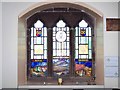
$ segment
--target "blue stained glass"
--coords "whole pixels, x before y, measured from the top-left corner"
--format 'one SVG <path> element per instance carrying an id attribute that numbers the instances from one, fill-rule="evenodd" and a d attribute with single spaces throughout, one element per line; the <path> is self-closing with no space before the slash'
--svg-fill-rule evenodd
<path id="1" fill-rule="evenodd" d="M 31 65 L 32 68 L 40 66 L 46 66 L 47 64 L 47 60 L 45 59 L 46 60 L 42 60 L 42 62 L 36 61 L 38 62 L 32 62 Z"/>
<path id="2" fill-rule="evenodd" d="M 69 59 L 61 58 L 59 59 L 53 59 L 53 68 L 54 76 L 63 76 L 69 74 Z"/>
<path id="3" fill-rule="evenodd" d="M 81 37 L 81 44 L 87 44 L 88 42 L 88 37 Z"/>
<path id="4" fill-rule="evenodd" d="M 91 68 L 92 66 L 92 62 L 90 61 L 80 61 L 77 59 L 75 59 L 75 63 L 78 64 L 83 64 L 88 67 Z"/>
<path id="5" fill-rule="evenodd" d="M 80 32 L 81 36 L 86 36 L 86 30 L 82 29 Z"/>
<path id="6" fill-rule="evenodd" d="M 42 30 L 36 30 L 36 36 L 38 37 L 42 36 Z"/>
<path id="7" fill-rule="evenodd" d="M 90 68 L 92 67 L 92 62 L 89 61 L 84 64 L 84 65 Z"/>

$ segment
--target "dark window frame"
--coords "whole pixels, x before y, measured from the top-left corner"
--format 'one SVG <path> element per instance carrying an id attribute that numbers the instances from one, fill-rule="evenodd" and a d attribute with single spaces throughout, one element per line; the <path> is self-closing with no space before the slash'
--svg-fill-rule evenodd
<path id="1" fill-rule="evenodd" d="M 44 12 L 48 14 L 49 12 L 52 13 L 50 12 L 54 13 L 55 11 L 53 12 L 54 11 L 44 10 L 40 12 L 27 19 L 27 77 L 28 75 L 27 79 L 30 80 L 38 81 L 40 80 L 47 81 L 51 81 L 55 82 L 57 79 L 58 78 L 54 78 L 52 72 L 53 72 L 52 68 L 53 69 L 52 61 L 53 57 L 52 58 L 53 54 L 53 44 L 54 43 L 50 42 L 54 40 L 52 39 L 53 35 L 52 30 L 55 25 L 53 25 L 52 24 L 50 28 L 50 25 L 49 26 L 47 21 L 46 27 L 48 27 L 47 30 L 47 56 L 48 60 L 47 58 L 48 62 L 48 77 L 37 77 L 35 78 L 29 77 L 29 73 L 30 59 L 30 49 L 29 51 L 30 47 L 30 27 L 34 25 L 35 22 L 39 19 L 42 19 L 40 20 L 44 22 L 42 23 L 46 22 L 41 18 L 43 17 L 39 17 L 39 16 L 41 12 L 44 13 Z M 79 79 L 79 82 L 84 82 L 88 81 L 88 82 L 94 78 L 95 80 L 95 58 L 94 45 L 92 45 L 93 50 L 92 53 L 93 58 L 92 63 L 93 63 L 92 70 L 93 68 L 92 76 L 90 77 L 76 77 L 75 75 L 75 71 L 74 69 L 75 65 L 74 61 L 75 53 L 75 26 L 68 25 L 70 28 L 70 39 L 69 37 L 70 41 L 70 70 L 69 68 L 70 72 L 70 76 L 68 77 L 62 77 L 64 81 L 65 80 L 66 80 L 65 83 L 72 82 L 77 82 Z M 84 15 L 83 14 L 83 12 L 79 10 L 75 10 L 77 11 L 66 11 L 66 12 L 70 14 L 73 13 L 71 14 L 75 13 L 75 15 L 78 11 L 78 14 L 82 13 L 81 18 L 80 17 L 79 20 L 77 22 L 81 20 L 82 19 L 84 18 L 82 17 L 85 15 L 84 20 L 86 16 L 87 20 L 90 18 L 91 20 L 90 16 L 87 16 L 84 12 Z M 61 15 L 61 12 L 65 12 L 64 11 L 60 11 L 60 14 L 59 13 L 59 11 L 60 10 L 56 9 L 54 10 L 58 10 L 58 11 L 55 12 L 57 12 L 59 15 L 59 18 L 58 17 L 55 21 L 54 19 L 54 24 L 56 24 L 57 21 L 61 19 L 65 20 L 66 22 L 67 20 L 70 21 L 67 19 L 68 20 L 64 19 L 65 17 Z M 92 40 L 94 37 L 94 28 L 93 26 L 95 25 L 89 25 L 91 26 L 93 30 L 92 31 L 92 38 L 93 36 Z M 66 15 L 66 13 L 63 14 Z M 37 18 L 34 17 L 37 16 Z M 51 16 L 47 17 L 50 18 L 50 17 Z M 93 44 L 93 39 L 92 42 Z M 65 8 L 64 10 L 66 10 Z M 33 24 L 31 24 L 32 22 Z M 31 20 L 33 21 L 30 21 Z"/>

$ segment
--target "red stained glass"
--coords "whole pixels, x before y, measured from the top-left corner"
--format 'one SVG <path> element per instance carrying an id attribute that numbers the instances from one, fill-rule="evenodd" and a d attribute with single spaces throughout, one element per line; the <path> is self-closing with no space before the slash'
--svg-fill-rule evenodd
<path id="1" fill-rule="evenodd" d="M 42 30 L 36 30 L 36 36 L 38 37 L 42 36 Z"/>

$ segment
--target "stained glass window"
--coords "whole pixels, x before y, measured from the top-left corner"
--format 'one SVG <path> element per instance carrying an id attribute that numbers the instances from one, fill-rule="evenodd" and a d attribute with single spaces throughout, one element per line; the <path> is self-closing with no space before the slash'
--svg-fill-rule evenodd
<path id="1" fill-rule="evenodd" d="M 69 27 L 66 27 L 66 24 L 62 21 L 64 20 L 59 20 L 59 22 L 55 25 L 57 26 L 53 28 L 53 62 L 52 60 L 53 64 L 53 72 L 54 76 L 65 76 L 69 74 L 69 54 L 70 50 L 69 46 L 70 48 L 69 43 L 70 45 L 69 38 Z"/>
<path id="2" fill-rule="evenodd" d="M 54 74 L 53 72 L 54 76 L 63 76 L 69 74 L 69 59 L 65 58 L 55 58 L 57 59 L 53 59 L 53 68 Z"/>
<path id="3" fill-rule="evenodd" d="M 31 75 L 37 77 L 35 76 L 39 76 L 42 77 L 47 76 L 47 59 L 38 60 L 38 59 L 35 60 L 36 59 L 32 60 L 31 65 Z"/>
<path id="4" fill-rule="evenodd" d="M 85 22 L 87 21 L 83 20 L 79 23 L 79 27 L 76 27 L 75 30 L 75 72 L 77 76 L 82 76 L 80 77 L 85 76 L 91 76 L 92 72 L 92 30 L 90 26 L 89 28 L 89 25 Z"/>
<path id="5" fill-rule="evenodd" d="M 33 76 L 42 77 L 47 76 L 47 28 L 43 26 L 43 23 L 39 20 L 34 24 L 33 28 L 32 26 L 30 30 L 31 34 L 31 38 L 30 36 L 31 40 L 30 39 L 31 43 L 30 41 L 31 45 L 31 50 L 30 48 L 31 52 L 31 60 L 30 58 L 31 68 L 30 66 L 31 74 L 30 72 L 31 76 Z"/>

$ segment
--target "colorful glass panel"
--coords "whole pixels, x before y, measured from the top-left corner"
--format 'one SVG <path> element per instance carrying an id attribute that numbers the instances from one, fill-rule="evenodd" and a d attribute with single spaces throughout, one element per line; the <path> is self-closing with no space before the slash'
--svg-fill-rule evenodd
<path id="1" fill-rule="evenodd" d="M 69 31 L 69 27 L 65 27 L 66 24 L 62 21 L 60 20 L 56 25 L 56 27 L 53 27 L 53 61 L 52 59 L 53 65 L 53 75 L 56 76 L 65 76 L 69 74 L 69 55 L 70 51 L 69 50 L 70 45 L 69 41 L 70 43 L 69 34 L 70 34 Z"/>
<path id="2" fill-rule="evenodd" d="M 86 36 L 86 30 L 82 29 L 81 30 L 80 32 L 81 36 Z"/>
<path id="3" fill-rule="evenodd" d="M 80 61 L 77 59 L 75 59 L 75 71 L 76 75 L 83 77 L 81 76 L 91 76 L 92 70 L 92 62 L 90 61 Z"/>
<path id="4" fill-rule="evenodd" d="M 31 67 L 31 75 L 34 76 L 46 76 L 47 74 L 46 75 L 47 71 L 47 28 L 45 27 L 43 27 L 43 23 L 39 20 L 33 25 L 35 26 L 31 28 L 31 43 L 30 41 L 31 47 L 31 61 L 30 59 L 31 64 L 30 69 Z M 41 66 L 43 65 L 45 64 L 45 66 Z"/>
<path id="5" fill-rule="evenodd" d="M 89 49 L 92 49 L 92 44 L 91 37 L 89 37 Z"/>
<path id="6" fill-rule="evenodd" d="M 36 36 L 38 37 L 42 36 L 42 30 L 36 30 Z"/>
<path id="7" fill-rule="evenodd" d="M 88 54 L 88 45 L 79 45 L 79 54 Z"/>
<path id="8" fill-rule="evenodd" d="M 61 58 L 58 59 L 58 58 L 54 59 L 53 60 L 53 70 L 54 76 L 64 76 L 69 74 L 69 59 Z"/>
<path id="9" fill-rule="evenodd" d="M 32 60 L 31 65 L 31 75 L 34 76 L 42 77 L 47 76 L 47 60 L 45 59 L 43 60 Z"/>
<path id="10" fill-rule="evenodd" d="M 77 76 L 82 76 L 80 77 L 85 76 L 91 76 L 92 66 L 92 30 L 89 26 L 88 28 L 89 25 L 84 21 L 86 20 L 82 20 L 79 24 L 79 27 L 76 27 L 75 30 L 76 30 L 75 33 L 75 72 Z"/>
<path id="11" fill-rule="evenodd" d="M 34 45 L 34 54 L 43 54 L 43 45 Z"/>
<path id="12" fill-rule="evenodd" d="M 89 59 L 92 59 L 92 50 L 89 50 Z"/>
<path id="13" fill-rule="evenodd" d="M 80 37 L 80 40 L 81 44 L 88 44 L 88 37 Z"/>

